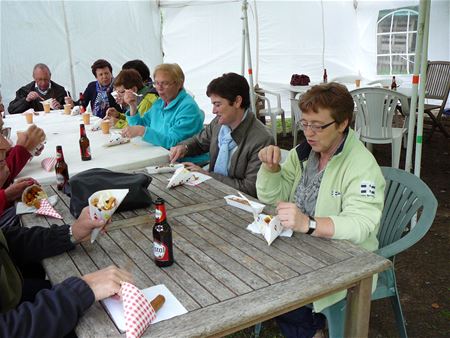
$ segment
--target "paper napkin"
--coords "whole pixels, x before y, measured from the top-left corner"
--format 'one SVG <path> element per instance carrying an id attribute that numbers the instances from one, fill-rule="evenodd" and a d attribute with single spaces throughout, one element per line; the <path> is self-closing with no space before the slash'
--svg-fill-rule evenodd
<path id="1" fill-rule="evenodd" d="M 111 133 L 110 138 L 107 143 L 103 144 L 104 147 L 108 147 L 117 145 L 124 144 L 130 142 L 130 140 L 131 139 L 122 137 L 120 134 L 112 134 Z"/>
<path id="2" fill-rule="evenodd" d="M 41 166 L 48 172 L 52 171 L 53 170 L 55 166 L 57 161 L 55 157 L 47 157 L 41 161 Z"/>
<path id="3" fill-rule="evenodd" d="M 150 324 L 153 324 L 187 313 L 186 309 L 166 286 L 162 284 L 160 284 L 141 290 L 148 302 L 149 302 L 158 295 L 164 296 L 165 300 L 164 305 L 156 312 L 156 319 L 152 320 Z M 113 321 L 121 333 L 127 332 L 127 328 L 124 311 L 123 294 L 121 299 L 115 296 L 107 298 L 101 301 Z"/>
<path id="4" fill-rule="evenodd" d="M 62 219 L 62 217 L 52 206 L 47 199 L 42 199 L 40 202 L 40 208 L 36 210 L 36 214 L 53 217 L 54 218 Z"/>
<path id="5" fill-rule="evenodd" d="M 177 169 L 176 168 L 175 172 L 168 182 L 167 188 L 171 188 L 185 184 L 193 186 L 197 185 L 211 178 L 210 176 L 200 173 L 196 172 L 192 172 L 187 169 L 183 167 L 181 167 Z"/>
<path id="6" fill-rule="evenodd" d="M 292 237 L 293 231 L 289 229 L 284 230 L 279 220 L 278 216 L 273 217 L 264 214 L 260 214 L 255 221 L 247 226 L 247 229 L 253 232 L 253 233 L 262 234 L 268 243 L 269 246 L 278 236 L 288 237 Z"/>
<path id="7" fill-rule="evenodd" d="M 176 171 L 177 169 L 185 167 L 184 166 L 184 165 L 180 163 L 176 164 L 161 164 L 163 165 L 152 166 L 146 167 L 146 169 L 149 174 L 166 173 L 171 173 Z"/>
<path id="8" fill-rule="evenodd" d="M 156 314 L 150 302 L 138 288 L 132 284 L 125 282 L 121 282 L 121 292 L 122 296 L 126 329 L 126 338 L 140 338 L 152 321 L 156 319 Z"/>
<path id="9" fill-rule="evenodd" d="M 33 206 L 29 206 L 22 202 L 18 202 L 16 206 L 16 214 L 36 213 L 37 209 Z M 55 195 L 48 197 L 48 201 L 52 206 L 56 205 L 56 204 L 58 200 L 58 196 L 56 195 Z"/>

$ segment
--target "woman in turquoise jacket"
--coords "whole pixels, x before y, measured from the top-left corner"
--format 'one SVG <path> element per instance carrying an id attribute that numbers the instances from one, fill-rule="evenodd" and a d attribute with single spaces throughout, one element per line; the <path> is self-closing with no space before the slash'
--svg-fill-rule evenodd
<path id="1" fill-rule="evenodd" d="M 184 83 L 184 74 L 181 68 L 176 64 L 161 64 L 156 67 L 154 71 L 154 85 L 159 95 L 159 99 L 155 101 L 151 108 L 141 117 L 137 109 L 137 96 L 130 91 L 126 91 L 124 95 L 124 100 L 129 106 L 129 111 L 126 113 L 129 126 L 122 131 L 122 136 L 131 138 L 141 135 L 144 141 L 169 149 L 184 140 L 196 134 L 203 128 L 204 114 L 200 109 L 192 97 L 187 93 L 183 87 Z M 208 158 L 208 154 L 196 158 L 188 160 L 197 163 L 207 162 Z"/>
<path id="2" fill-rule="evenodd" d="M 348 240 L 372 252 L 378 248 L 377 235 L 383 207 L 385 182 L 381 171 L 375 159 L 359 140 L 357 135 L 349 126 L 353 116 L 354 102 L 345 86 L 335 83 L 313 86 L 301 99 L 299 104 L 303 114 L 301 121 L 306 139 L 304 143 L 291 150 L 285 163 L 280 165 L 280 149 L 275 146 L 268 146 L 260 151 L 259 155 L 262 165 L 258 173 L 256 185 L 258 197 L 263 202 L 277 205 L 277 212 L 283 226 L 304 234 L 313 236 Z M 311 309 L 304 307 L 276 318 L 281 330 L 287 337 L 313 337 L 317 330 L 322 328 L 324 321 L 323 315 L 313 314 Z M 314 310 L 318 312 L 345 297 L 345 290 L 314 302 Z M 377 285 L 374 277 L 373 289 Z"/>

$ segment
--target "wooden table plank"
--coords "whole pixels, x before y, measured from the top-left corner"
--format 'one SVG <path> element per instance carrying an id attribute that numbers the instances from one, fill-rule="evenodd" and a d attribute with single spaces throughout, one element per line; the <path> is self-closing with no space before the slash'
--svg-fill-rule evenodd
<path id="1" fill-rule="evenodd" d="M 178 220 L 201 237 L 216 247 L 235 260 L 239 261 L 255 274 L 267 281 L 267 282 L 272 283 L 281 281 L 283 278 L 262 263 L 245 253 L 246 247 L 237 248 L 212 232 L 204 228 L 203 224 L 200 222 L 204 221 L 198 214 L 194 213 L 188 217 L 192 219 L 192 223 L 188 221 L 186 216 L 179 217 L 175 218 Z"/>
<path id="2" fill-rule="evenodd" d="M 174 226 L 173 231 L 181 236 L 188 239 L 190 243 L 201 249 L 203 253 L 212 259 L 225 269 L 234 274 L 238 278 L 252 288 L 260 288 L 269 284 L 249 270 L 242 264 L 243 262 L 232 259 L 225 253 L 221 250 L 208 242 L 185 226 L 186 223 L 180 223 L 176 218 L 171 221 Z M 193 222 L 191 219 L 180 217 L 181 221 Z"/>

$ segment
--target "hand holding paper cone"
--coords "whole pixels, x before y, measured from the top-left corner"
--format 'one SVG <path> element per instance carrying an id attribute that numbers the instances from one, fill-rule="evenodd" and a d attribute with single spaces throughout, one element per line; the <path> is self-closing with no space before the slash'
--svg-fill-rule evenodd
<path id="1" fill-rule="evenodd" d="M 128 193 L 130 189 L 112 189 L 106 190 L 97 191 L 88 198 L 90 215 L 93 220 L 102 220 L 106 222 L 110 219 Z M 91 243 L 93 243 L 98 235 L 101 229 L 93 229 L 91 236 Z"/>

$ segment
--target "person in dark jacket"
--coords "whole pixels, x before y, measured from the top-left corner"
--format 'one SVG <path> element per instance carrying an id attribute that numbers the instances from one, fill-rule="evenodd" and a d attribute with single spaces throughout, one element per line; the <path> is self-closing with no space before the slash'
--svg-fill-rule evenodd
<path id="1" fill-rule="evenodd" d="M 18 114 L 32 108 L 36 111 L 42 111 L 43 109 L 41 102 L 48 99 L 52 99 L 50 105 L 51 109 L 61 109 L 62 105 L 64 104 L 67 93 L 64 87 L 52 81 L 51 80 L 51 72 L 48 66 L 42 63 L 37 63 L 33 69 L 33 81 L 19 89 L 16 93 L 15 99 L 9 104 L 8 108 L 9 114 Z"/>
<path id="2" fill-rule="evenodd" d="M 122 113 L 123 112 L 120 106 L 111 95 L 113 88 L 113 83 L 112 66 L 108 61 L 101 59 L 95 61 L 91 67 L 92 72 L 96 79 L 97 80 L 89 83 L 83 94 L 83 101 L 79 103 L 85 107 L 86 107 L 90 104 L 93 116 L 94 115 L 104 119 L 107 109 L 111 107 Z"/>
<path id="3" fill-rule="evenodd" d="M 49 282 L 42 279 L 30 278 L 25 267 L 30 263 L 37 263 L 45 258 L 57 255 L 74 248 L 77 243 L 89 238 L 91 231 L 95 228 L 105 227 L 104 221 L 91 220 L 87 206 L 72 226 L 66 224 L 59 226 L 53 225 L 49 228 L 38 227 L 26 228 L 15 226 L 0 230 L 0 337 L 63 337 L 71 332 L 75 327 L 79 319 L 94 302 L 108 297 L 118 293 L 122 281 L 131 282 L 131 275 L 126 271 L 113 266 L 79 277 L 69 277 L 61 283 L 50 288 L 46 288 Z"/>

